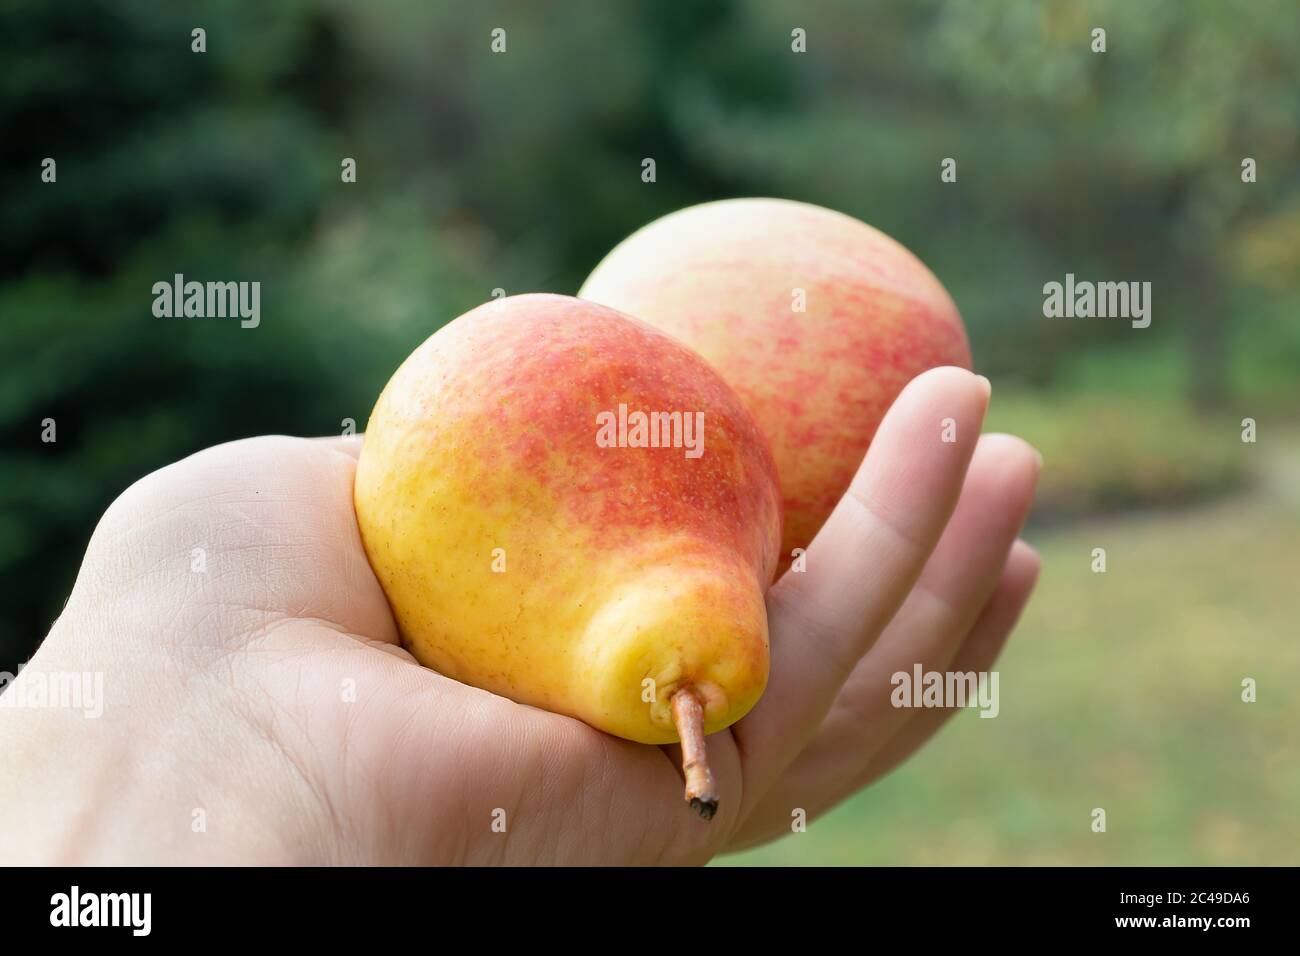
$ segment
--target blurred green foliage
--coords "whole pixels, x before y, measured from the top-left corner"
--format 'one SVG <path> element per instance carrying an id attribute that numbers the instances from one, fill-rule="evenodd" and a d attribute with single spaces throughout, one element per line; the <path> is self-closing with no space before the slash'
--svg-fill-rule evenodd
<path id="1" fill-rule="evenodd" d="M 772 194 L 829 205 L 872 222 L 916 251 L 948 286 L 968 322 L 978 363 L 996 382 L 1042 391 L 1043 416 L 1013 418 L 1046 447 L 1069 503 L 1158 502 L 1228 483 L 1238 470 L 1216 449 L 1247 409 L 1266 419 L 1294 404 L 1300 349 L 1300 170 L 1296 165 L 1300 23 L 1291 0 L 1265 0 L 1243 7 L 1207 0 L 1162 4 L 1107 2 L 786 2 L 420 3 L 295 0 L 190 4 L 92 0 L 72 6 L 32 0 L 0 4 L 0 180 L 4 183 L 0 257 L 0 577 L 0 668 L 26 658 L 59 610 L 97 516 L 131 480 L 209 444 L 263 432 L 328 433 L 364 419 L 387 375 L 422 337 L 499 289 L 572 293 L 605 250 L 637 226 L 683 205 L 733 195 Z M 1043 319 L 1041 286 L 1065 275 L 1154 283 L 1154 323 L 1140 332 L 1119 321 Z M 180 272 L 191 278 L 262 282 L 262 324 L 154 319 L 150 285 Z M 1128 369 L 1145 395 L 1161 390 L 1157 419 L 1105 379 L 1110 368 Z M 1100 427 L 1128 437 L 1111 448 L 1088 438 Z M 340 183 L 341 158 L 357 158 L 358 183 Z M 958 182 L 939 182 L 942 158 L 958 159 Z M 507 29 L 507 54 L 490 53 L 489 32 Z M 1092 27 L 1108 30 L 1107 53 L 1090 52 Z M 58 183 L 40 182 L 40 161 L 57 159 Z M 1241 183 L 1244 156 L 1258 161 L 1258 183 Z M 655 157 L 658 182 L 641 182 L 641 158 Z M 190 52 L 192 28 L 207 30 L 207 53 Z M 807 30 L 808 53 L 790 51 L 794 27 Z M 44 418 L 57 421 L 57 443 L 39 441 Z M 1067 382 L 1105 399 L 1059 397 Z M 1184 395 L 1197 398 L 1201 418 L 1174 405 Z"/>
<path id="2" fill-rule="evenodd" d="M 1187 505 L 1236 486 L 1250 476 L 1250 459 L 1243 451 L 1242 433 L 1225 422 L 1222 428 L 1208 430 L 1186 405 L 1159 391 L 1133 392 L 1060 390 L 1055 388 L 1031 392 L 994 393 L 985 428 L 1019 435 L 1035 446 L 1044 458 L 1034 510 L 1035 520 L 1056 523 L 1093 514 L 1145 508 L 1170 508 Z"/>

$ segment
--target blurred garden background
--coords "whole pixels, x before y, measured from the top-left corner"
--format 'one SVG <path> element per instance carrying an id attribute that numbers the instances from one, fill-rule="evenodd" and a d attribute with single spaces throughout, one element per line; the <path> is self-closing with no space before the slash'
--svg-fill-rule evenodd
<path id="1" fill-rule="evenodd" d="M 994 381 L 990 428 L 1020 432 L 1045 453 L 1041 500 L 1027 535 L 1046 558 L 1040 589 L 1002 662 L 1000 719 L 964 714 L 903 769 L 802 833 L 724 863 L 1300 863 L 1300 332 L 1300 16 L 1293 0 L 1151 2 L 636 2 L 186 2 L 5 0 L 0 6 L 0 670 L 26 660 L 59 612 L 98 514 L 134 479 L 205 446 L 259 433 L 326 434 L 363 426 L 379 389 L 410 350 L 439 326 L 501 290 L 574 293 L 601 255 L 636 227 L 684 205 L 731 196 L 776 195 L 830 206 L 874 224 L 918 253 L 950 290 L 969 328 L 977 367 Z M 154 318 L 151 285 L 174 275 L 262 282 L 262 324 Z M 1081 279 L 1152 282 L 1152 322 L 1043 318 L 1043 285 L 1070 272 Z M 1108 833 L 1090 832 L 1092 808 L 1107 808 Z M 342 158 L 357 160 L 357 182 L 340 182 Z M 957 182 L 940 182 L 940 162 L 957 159 Z M 1245 677 L 1258 681 L 1258 703 L 1240 701 Z M 206 29 L 207 53 L 190 52 L 193 28 Z M 490 32 L 506 29 L 507 52 L 491 53 Z M 41 182 L 43 158 L 57 160 L 57 183 Z M 644 157 L 656 159 L 657 182 L 641 181 Z M 807 53 L 791 51 L 793 29 L 806 30 Z M 1107 573 L 1092 572 L 1097 547 L 1107 549 Z M 56 421 L 57 442 L 42 442 L 43 420 Z M 1106 53 L 1091 50 L 1096 27 L 1106 29 Z M 1256 182 L 1242 182 L 1243 159 L 1255 160 Z M 1243 418 L 1255 420 L 1257 441 L 1243 442 Z"/>

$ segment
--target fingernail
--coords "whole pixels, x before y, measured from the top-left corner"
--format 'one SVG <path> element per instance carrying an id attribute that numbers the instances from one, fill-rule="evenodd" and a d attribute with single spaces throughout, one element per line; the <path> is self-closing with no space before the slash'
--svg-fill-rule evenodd
<path id="1" fill-rule="evenodd" d="M 987 399 L 991 394 L 991 383 L 989 379 L 982 375 L 976 375 L 977 380 L 981 383 L 986 397 Z"/>

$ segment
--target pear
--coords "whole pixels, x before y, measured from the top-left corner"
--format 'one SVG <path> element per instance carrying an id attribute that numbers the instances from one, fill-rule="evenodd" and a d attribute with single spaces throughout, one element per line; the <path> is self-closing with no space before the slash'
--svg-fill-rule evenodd
<path id="1" fill-rule="evenodd" d="M 847 489 L 886 410 L 909 380 L 927 369 L 942 365 L 972 366 L 969 345 L 958 310 L 940 282 L 918 258 L 889 236 L 849 216 L 813 205 L 777 199 L 735 199 L 694 206 L 658 219 L 624 240 L 593 271 L 578 295 L 633 315 L 669 333 L 701 354 L 736 389 L 768 438 L 778 466 L 784 497 L 783 568 L 796 548 L 806 548 Z"/>
<path id="2" fill-rule="evenodd" d="M 649 326 L 597 304 L 550 294 L 499 299 L 463 315 L 428 338 L 395 372 L 372 411 L 356 474 L 355 507 L 366 554 L 390 602 L 404 645 L 421 663 L 449 677 L 515 700 L 576 718 L 602 731 L 649 745 L 682 741 L 688 801 L 708 819 L 718 799 L 703 751 L 703 736 L 729 726 L 751 709 L 765 689 L 769 661 L 764 593 L 779 561 L 781 498 L 772 453 L 738 397 L 699 355 Z"/>

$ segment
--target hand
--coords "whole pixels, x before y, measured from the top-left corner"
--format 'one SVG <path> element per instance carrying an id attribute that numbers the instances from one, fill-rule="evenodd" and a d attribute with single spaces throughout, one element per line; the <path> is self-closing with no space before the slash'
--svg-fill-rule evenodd
<path id="1" fill-rule="evenodd" d="M 891 769 L 925 742 L 952 711 L 894 709 L 889 676 L 920 662 L 924 670 L 987 670 L 1034 586 L 1038 558 L 1017 536 L 1031 502 L 1039 464 L 1033 449 L 1011 436 L 978 436 L 988 396 L 983 381 L 959 369 L 937 369 L 915 379 L 890 410 L 849 493 L 808 550 L 805 572 L 787 573 L 768 595 L 773 667 L 767 691 L 753 713 L 707 742 L 722 801 L 717 818 L 706 824 L 683 805 L 676 749 L 639 745 L 605 735 L 575 720 L 514 703 L 424 669 L 401 649 L 394 621 L 362 550 L 350 496 L 360 439 L 257 438 L 214 447 L 138 481 L 112 505 L 95 531 L 66 611 L 9 693 L 52 672 L 103 672 L 103 716 L 87 720 L 79 709 L 0 709 L 0 852 L 8 862 L 165 863 L 691 863 L 788 833 L 794 807 L 816 816 Z M 941 442 L 941 421 L 955 422 L 956 441 Z"/>

